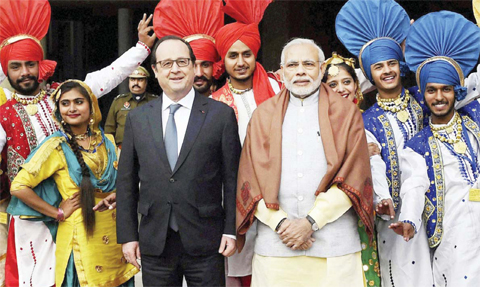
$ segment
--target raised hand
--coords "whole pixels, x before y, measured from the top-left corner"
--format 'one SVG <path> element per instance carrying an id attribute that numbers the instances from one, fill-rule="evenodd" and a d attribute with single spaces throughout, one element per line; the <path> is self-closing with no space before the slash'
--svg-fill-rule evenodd
<path id="1" fill-rule="evenodd" d="M 153 17 L 152 13 L 148 18 L 147 20 L 146 15 L 147 14 L 144 14 L 142 19 L 139 23 L 137 28 L 139 41 L 143 42 L 145 44 L 150 48 L 152 48 L 155 42 L 156 38 L 156 34 L 154 32 L 150 37 L 149 33 L 153 30 L 153 26 L 148 26 Z"/>

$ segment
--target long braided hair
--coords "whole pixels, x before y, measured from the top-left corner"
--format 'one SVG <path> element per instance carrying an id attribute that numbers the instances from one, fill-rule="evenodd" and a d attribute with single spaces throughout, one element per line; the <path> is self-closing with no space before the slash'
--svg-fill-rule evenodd
<path id="1" fill-rule="evenodd" d="M 95 215 L 93 208 L 95 204 L 94 195 L 95 191 L 90 178 L 90 173 L 81 153 L 80 147 L 75 138 L 70 125 L 62 121 L 62 125 L 66 133 L 70 136 L 68 142 L 81 167 L 82 179 L 80 186 L 80 202 L 84 221 L 84 225 L 88 235 L 92 236 L 95 224 Z M 90 106 L 90 111 L 92 111 L 92 102 L 89 94 L 78 82 L 68 82 L 59 87 L 61 94 L 63 94 L 72 90 L 76 90 L 86 98 Z M 59 110 L 60 99 L 55 103 L 57 110 Z"/>

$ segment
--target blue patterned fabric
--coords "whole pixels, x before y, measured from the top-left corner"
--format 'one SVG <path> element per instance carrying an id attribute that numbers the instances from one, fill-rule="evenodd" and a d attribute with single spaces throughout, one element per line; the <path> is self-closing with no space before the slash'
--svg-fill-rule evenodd
<path id="1" fill-rule="evenodd" d="M 395 140 L 394 132 L 391 124 L 386 115 L 386 112 L 375 103 L 375 104 L 362 114 L 363 118 L 365 129 L 372 133 L 380 144 L 382 145 L 381 154 L 382 158 L 386 165 L 387 175 L 387 181 L 389 185 L 389 191 L 396 209 L 399 202 L 400 180 L 399 161 L 398 157 L 397 144 Z M 428 125 L 428 110 L 423 101 L 418 99 L 423 98 L 421 94 L 418 93 L 418 87 L 413 87 L 408 89 L 413 98 L 413 105 L 417 105 L 416 109 L 420 114 L 418 119 L 420 126 L 420 130 L 423 126 Z M 402 94 L 406 93 L 402 88 Z"/>
<path id="2" fill-rule="evenodd" d="M 428 124 L 422 131 L 406 143 L 406 147 L 410 148 L 420 155 L 424 157 L 428 168 L 427 172 L 430 180 L 430 186 L 425 195 L 425 204 L 423 218 L 426 228 L 429 245 L 432 248 L 437 246 L 441 242 L 443 231 L 443 214 L 445 210 L 444 200 L 445 194 L 445 185 L 446 187 L 442 158 L 438 141 L 436 141 Z M 480 104 L 476 101 L 474 101 L 458 111 L 461 116 L 466 127 L 474 135 L 480 144 L 480 129 L 478 125 L 480 121 Z"/>

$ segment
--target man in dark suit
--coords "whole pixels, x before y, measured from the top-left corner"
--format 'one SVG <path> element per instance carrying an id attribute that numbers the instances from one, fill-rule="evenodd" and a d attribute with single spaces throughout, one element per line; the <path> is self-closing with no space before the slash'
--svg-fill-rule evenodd
<path id="1" fill-rule="evenodd" d="M 176 36 L 166 36 L 158 41 L 152 52 L 152 68 L 164 93 L 156 100 L 134 110 L 128 114 L 125 126 L 125 134 L 117 181 L 117 241 L 122 244 L 125 259 L 138 267 L 137 259 L 142 258 L 143 286 L 181 286 L 184 275 L 189 286 L 225 286 L 224 256 L 231 256 L 235 251 L 235 204 L 237 173 L 241 148 L 234 111 L 225 104 L 203 97 L 193 89 L 195 56 L 189 44 Z M 138 227 L 137 210 L 143 216 Z"/>

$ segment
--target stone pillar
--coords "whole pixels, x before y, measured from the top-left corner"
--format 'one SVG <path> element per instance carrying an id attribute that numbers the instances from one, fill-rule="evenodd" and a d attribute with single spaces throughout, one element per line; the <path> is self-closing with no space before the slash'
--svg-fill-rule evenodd
<path id="1" fill-rule="evenodd" d="M 125 52 L 132 47 L 132 27 L 131 10 L 127 8 L 119 8 L 118 11 L 118 55 L 120 56 Z M 128 82 L 124 80 L 119 86 L 119 94 L 125 93 L 129 93 Z"/>
<path id="2" fill-rule="evenodd" d="M 267 71 L 275 71 L 280 68 L 280 61 L 281 51 L 288 39 L 289 33 L 288 21 L 283 20 L 288 18 L 289 1 L 275 1 L 270 4 L 265 13 L 261 25 L 260 30 L 262 41 L 262 64 Z"/>

